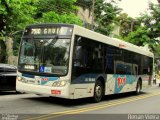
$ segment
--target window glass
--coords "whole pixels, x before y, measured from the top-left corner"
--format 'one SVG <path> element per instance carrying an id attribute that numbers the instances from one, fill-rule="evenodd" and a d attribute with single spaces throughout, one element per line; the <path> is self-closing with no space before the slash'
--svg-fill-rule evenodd
<path id="1" fill-rule="evenodd" d="M 110 74 L 114 74 L 114 62 L 115 48 L 111 46 L 105 45 L 104 51 L 105 50 L 104 54 L 105 58 L 104 56 L 105 60 L 104 58 L 105 66 L 105 73 Z"/>
<path id="2" fill-rule="evenodd" d="M 74 50 L 73 57 L 73 67 L 72 71 L 73 73 L 72 77 L 77 77 L 83 74 L 94 73 L 102 73 L 103 71 L 103 45 L 98 42 L 95 41 L 84 37 L 79 36 L 75 36 Z"/>
<path id="3" fill-rule="evenodd" d="M 23 39 L 19 57 L 19 64 L 18 66 L 19 70 L 27 71 L 30 72 L 34 72 L 44 74 L 51 74 L 64 75 L 67 73 L 69 62 L 70 40 L 71 41 L 70 39 L 30 39 L 26 38 L 28 39 Z"/>

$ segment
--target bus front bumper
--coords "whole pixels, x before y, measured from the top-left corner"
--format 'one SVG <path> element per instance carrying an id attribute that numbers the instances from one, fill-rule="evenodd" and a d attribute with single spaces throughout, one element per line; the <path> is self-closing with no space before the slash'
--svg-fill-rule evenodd
<path id="1" fill-rule="evenodd" d="M 32 93 L 40 95 L 51 96 L 55 97 L 66 98 L 70 99 L 69 96 L 69 89 L 68 85 L 64 87 L 53 87 L 47 86 L 37 85 L 25 83 L 17 81 L 16 82 L 16 91 L 23 93 Z"/>

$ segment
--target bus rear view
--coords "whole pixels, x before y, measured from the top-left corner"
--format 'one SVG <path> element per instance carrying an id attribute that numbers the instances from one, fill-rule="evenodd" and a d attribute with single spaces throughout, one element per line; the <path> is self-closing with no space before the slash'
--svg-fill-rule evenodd
<path id="1" fill-rule="evenodd" d="M 43 24 L 39 25 L 33 25 L 26 27 L 23 35 L 22 38 L 19 56 L 18 65 L 18 74 L 16 86 L 17 91 L 31 93 L 39 94 L 43 94 L 51 96 L 57 96 L 57 95 L 64 98 L 68 98 L 68 88 L 70 76 L 69 71 L 70 47 L 73 28 L 73 26 L 71 25 L 49 24 Z"/>

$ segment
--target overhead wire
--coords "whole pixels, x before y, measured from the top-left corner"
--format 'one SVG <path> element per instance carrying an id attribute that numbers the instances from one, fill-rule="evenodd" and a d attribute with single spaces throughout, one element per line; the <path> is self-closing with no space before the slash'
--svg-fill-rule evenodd
<path id="1" fill-rule="evenodd" d="M 53 6 L 56 8 L 52 8 L 49 10 L 54 10 L 59 13 L 65 13 L 63 14 L 70 13 L 75 13 L 71 11 L 64 8 L 60 7 L 56 5 Z M 77 2 L 74 3 L 76 4 L 83 7 L 87 7 L 87 5 Z M 48 8 L 52 7 L 50 6 L 52 5 L 47 5 Z M 75 10 L 76 10 L 76 9 L 75 8 Z"/>

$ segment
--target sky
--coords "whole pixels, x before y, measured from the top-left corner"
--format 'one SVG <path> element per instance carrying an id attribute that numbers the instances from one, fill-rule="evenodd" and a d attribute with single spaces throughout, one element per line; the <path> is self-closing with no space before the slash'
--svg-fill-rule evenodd
<path id="1" fill-rule="evenodd" d="M 140 13 L 145 13 L 146 10 L 147 12 L 148 7 L 148 3 L 151 2 L 155 4 L 159 3 L 156 1 L 158 0 L 121 0 L 121 2 L 119 2 L 118 6 L 123 9 L 123 12 L 127 13 L 129 16 L 135 18 L 140 16 Z"/>

